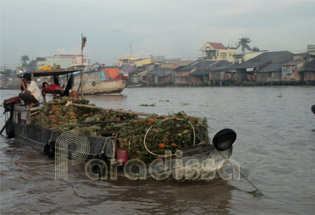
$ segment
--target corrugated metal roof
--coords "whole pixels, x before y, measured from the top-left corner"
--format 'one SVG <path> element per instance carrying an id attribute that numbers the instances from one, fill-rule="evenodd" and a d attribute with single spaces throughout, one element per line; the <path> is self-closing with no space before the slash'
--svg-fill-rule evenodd
<path id="1" fill-rule="evenodd" d="M 211 67 L 205 70 L 198 70 L 192 73 L 191 74 L 191 75 L 196 76 L 200 76 L 209 74 L 211 72 L 218 72 L 226 70 L 232 67 L 233 65 L 232 63 L 224 60 L 220 61 L 217 61 L 215 65 L 214 63 L 213 66 L 209 66 Z"/>
<path id="2" fill-rule="evenodd" d="M 252 62 L 271 61 L 271 63 L 285 63 L 292 60 L 294 55 L 293 53 L 286 51 L 277 51 L 273 52 L 265 52 L 250 60 L 248 61 Z"/>
<path id="3" fill-rule="evenodd" d="M 203 60 L 199 60 L 197 61 L 196 61 L 192 63 L 187 66 L 183 67 L 185 68 L 180 69 L 180 71 L 184 71 L 191 70 L 197 67 L 206 67 L 216 62 L 216 61 Z"/>
<path id="4" fill-rule="evenodd" d="M 282 64 L 270 64 L 263 69 L 258 71 L 259 72 L 278 72 L 282 70 Z"/>
<path id="5" fill-rule="evenodd" d="M 262 66 L 268 62 L 252 62 L 248 61 L 246 62 L 245 62 L 239 65 L 236 65 L 232 68 L 235 69 L 243 69 L 250 68 L 254 68 Z"/>
<path id="6" fill-rule="evenodd" d="M 315 60 L 314 60 L 310 62 L 305 65 L 300 71 L 301 72 L 315 72 Z"/>
<path id="7" fill-rule="evenodd" d="M 186 66 L 179 66 L 174 69 L 172 70 L 175 71 L 179 71 L 185 67 Z"/>
<path id="8" fill-rule="evenodd" d="M 198 70 L 194 72 L 189 75 L 196 76 L 202 76 L 210 73 L 209 72 L 208 70 Z"/>
<path id="9" fill-rule="evenodd" d="M 282 65 L 286 66 L 295 66 L 303 62 L 305 60 L 298 60 L 294 61 L 291 61 Z"/>

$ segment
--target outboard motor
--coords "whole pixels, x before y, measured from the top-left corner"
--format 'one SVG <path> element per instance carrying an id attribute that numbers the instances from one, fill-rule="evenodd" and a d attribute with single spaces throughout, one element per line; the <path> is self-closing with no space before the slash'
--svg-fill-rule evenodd
<path id="1" fill-rule="evenodd" d="M 19 97 L 14 97 L 12 98 L 11 98 L 4 100 L 3 105 L 4 109 L 5 119 L 6 121 L 4 126 L 1 132 L 1 134 L 4 129 L 6 130 L 6 134 L 8 138 L 13 138 L 14 136 L 14 131 L 13 116 L 13 112 L 15 103 L 19 101 Z M 8 115 L 7 113 L 9 113 L 9 117 Z"/>

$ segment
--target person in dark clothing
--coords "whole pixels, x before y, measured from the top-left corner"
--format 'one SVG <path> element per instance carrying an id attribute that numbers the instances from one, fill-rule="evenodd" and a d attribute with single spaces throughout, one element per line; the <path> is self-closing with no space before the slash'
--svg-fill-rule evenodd
<path id="1" fill-rule="evenodd" d="M 30 108 L 39 102 L 40 96 L 40 91 L 37 85 L 34 81 L 31 80 L 31 75 L 29 74 L 25 74 L 23 75 L 23 79 L 21 82 L 21 87 L 23 88 L 24 92 L 19 94 L 19 98 L 24 101 L 25 105 L 26 105 Z"/>

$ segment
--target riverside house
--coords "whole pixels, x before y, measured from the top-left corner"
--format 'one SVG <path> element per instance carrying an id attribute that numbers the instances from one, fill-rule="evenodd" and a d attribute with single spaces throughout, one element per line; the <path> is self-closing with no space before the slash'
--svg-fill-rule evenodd
<path id="1" fill-rule="evenodd" d="M 232 76 L 231 72 L 230 72 L 229 68 L 231 68 L 233 64 L 232 63 L 225 60 L 221 60 L 223 61 L 215 61 L 211 64 L 209 64 L 206 68 L 197 70 L 196 71 L 191 73 L 190 76 L 190 80 L 192 85 L 197 86 L 214 86 L 218 85 L 219 86 L 226 85 L 226 81 L 230 81 Z"/>
<path id="2" fill-rule="evenodd" d="M 174 71 L 174 85 L 191 85 L 194 81 L 189 79 L 194 76 L 190 76 L 190 74 L 198 70 L 206 70 L 208 66 L 214 63 L 216 61 L 206 60 L 198 60 L 194 62 L 186 66 L 178 68 L 176 68 L 172 71 Z"/>
<path id="3" fill-rule="evenodd" d="M 302 68 L 301 67 L 300 73 L 302 77 L 302 79 L 306 84 L 311 85 L 311 84 L 314 85 L 315 83 L 315 59 L 312 60 L 312 61 L 308 63 Z"/>
<path id="4" fill-rule="evenodd" d="M 256 57 L 250 60 L 239 65 L 233 66 L 236 73 L 234 77 L 236 84 L 255 85 L 258 83 L 262 84 L 267 83 L 275 82 L 277 81 L 281 81 L 281 72 L 282 65 L 292 60 L 293 60 L 293 53 L 286 51 L 276 51 L 274 52 L 267 52 L 263 53 Z"/>
<path id="5" fill-rule="evenodd" d="M 300 54 L 295 54 L 293 60 L 287 63 L 283 64 L 282 69 L 282 83 L 285 84 L 299 84 L 303 82 L 303 77 L 300 72 L 300 71 L 309 60 L 307 59 L 310 59 L 310 55 L 307 53 L 304 53 Z"/>
<path id="6" fill-rule="evenodd" d="M 207 59 L 215 61 L 221 60 L 225 60 L 234 63 L 235 59 L 234 56 L 237 52 L 237 49 L 232 47 L 233 46 L 226 47 L 221 43 L 211 42 L 207 42 L 202 46 L 203 47 L 199 50 L 202 51 L 203 59 Z"/>
<path id="7" fill-rule="evenodd" d="M 171 68 L 160 68 L 147 73 L 146 76 L 146 84 L 153 86 L 162 86 L 171 85 L 173 81 L 172 75 L 173 73 Z"/>

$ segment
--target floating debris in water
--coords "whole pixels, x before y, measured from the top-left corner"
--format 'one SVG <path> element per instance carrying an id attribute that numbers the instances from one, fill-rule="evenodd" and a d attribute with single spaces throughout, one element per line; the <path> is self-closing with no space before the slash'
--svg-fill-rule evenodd
<path id="1" fill-rule="evenodd" d="M 263 193 L 259 190 L 255 190 L 253 191 L 247 193 L 249 193 L 255 195 L 253 196 L 259 197 L 263 196 Z"/>
<path id="2" fill-rule="evenodd" d="M 170 102 L 170 100 L 159 100 L 159 102 Z"/>
<path id="3" fill-rule="evenodd" d="M 138 105 L 141 106 L 148 107 L 149 106 L 153 107 L 157 104 L 153 103 L 155 104 L 142 104 Z"/>
<path id="4" fill-rule="evenodd" d="M 191 104 L 189 103 L 183 103 L 182 105 L 186 106 Z"/>
<path id="5" fill-rule="evenodd" d="M 276 97 L 281 98 L 282 98 L 282 94 L 281 93 Z"/>

